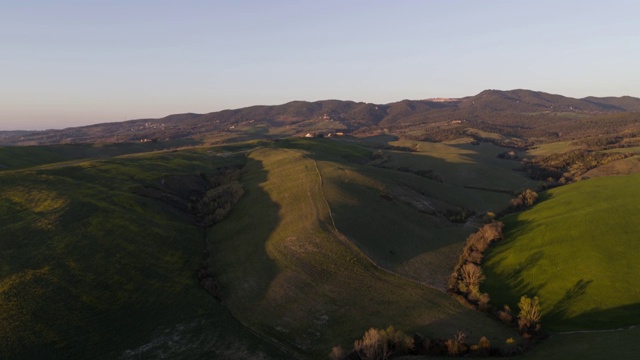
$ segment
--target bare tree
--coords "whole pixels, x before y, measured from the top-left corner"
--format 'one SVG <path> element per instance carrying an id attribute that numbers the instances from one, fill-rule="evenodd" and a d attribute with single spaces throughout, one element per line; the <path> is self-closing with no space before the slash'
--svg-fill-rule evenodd
<path id="1" fill-rule="evenodd" d="M 481 267 L 475 264 L 471 263 L 467 263 L 461 267 L 460 273 L 462 277 L 462 281 L 465 287 L 468 291 L 473 288 L 478 288 L 480 283 L 485 279 L 484 275 L 483 275 Z"/>
<path id="2" fill-rule="evenodd" d="M 539 298 L 536 296 L 530 298 L 525 295 L 523 295 L 520 300 L 519 304 L 520 312 L 518 318 L 518 325 L 520 330 L 525 333 L 538 332 L 540 329 L 541 309 Z"/>

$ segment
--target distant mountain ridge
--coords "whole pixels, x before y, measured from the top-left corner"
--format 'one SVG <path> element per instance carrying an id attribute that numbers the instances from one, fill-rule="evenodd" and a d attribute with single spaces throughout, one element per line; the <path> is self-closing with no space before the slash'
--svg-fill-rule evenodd
<path id="1" fill-rule="evenodd" d="M 142 119 L 62 129 L 33 132 L 0 132 L 0 144 L 27 145 L 90 142 L 166 141 L 220 133 L 238 129 L 250 129 L 254 132 L 271 133 L 273 129 L 282 129 L 276 134 L 291 135 L 322 130 L 327 131 L 363 132 L 412 126 L 434 124 L 460 119 L 471 121 L 522 127 L 531 127 L 534 121 L 541 121 L 550 114 L 574 114 L 584 116 L 591 116 L 640 111 L 640 98 L 630 97 L 588 97 L 579 99 L 537 91 L 518 89 L 509 91 L 495 90 L 486 90 L 476 95 L 457 99 L 403 100 L 387 104 L 378 104 L 338 100 L 306 101 L 294 101 L 280 105 L 269 106 L 261 105 L 202 114 L 187 113 L 170 115 L 159 119 Z"/>

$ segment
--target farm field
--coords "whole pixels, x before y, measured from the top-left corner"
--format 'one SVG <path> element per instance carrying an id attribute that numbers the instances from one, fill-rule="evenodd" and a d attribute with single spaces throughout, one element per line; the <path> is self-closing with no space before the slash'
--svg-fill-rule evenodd
<path id="1" fill-rule="evenodd" d="M 640 264 L 637 260 L 640 248 L 637 235 L 640 231 L 640 224 L 636 217 L 640 202 L 640 175 L 624 176 L 594 178 L 551 190 L 543 195 L 544 200 L 529 210 L 509 216 L 504 219 L 506 240 L 491 248 L 487 255 L 484 268 L 487 279 L 483 287 L 484 291 L 490 292 L 494 305 L 509 304 L 513 307 L 521 295 L 540 296 L 543 312 L 542 325 L 549 331 L 597 330 L 636 325 L 640 316 Z"/>

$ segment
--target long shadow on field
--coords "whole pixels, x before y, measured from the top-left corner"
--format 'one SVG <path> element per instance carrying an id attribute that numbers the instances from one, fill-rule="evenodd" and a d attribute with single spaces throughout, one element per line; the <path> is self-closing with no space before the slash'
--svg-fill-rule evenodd
<path id="1" fill-rule="evenodd" d="M 574 304 L 586 293 L 587 289 L 594 280 L 589 280 L 579 279 L 571 288 L 567 289 L 564 295 L 546 315 L 546 319 L 552 319 L 553 322 L 559 323 L 569 317 L 569 313 Z"/>
<path id="2" fill-rule="evenodd" d="M 510 248 L 508 244 L 516 239 L 520 233 L 526 233 L 529 221 L 517 220 L 515 221 L 506 221 L 505 233 L 508 238 L 501 243 L 500 246 L 493 245 L 485 255 L 490 261 L 489 263 L 485 262 L 483 269 L 486 279 L 482 287 L 482 291 L 485 291 L 491 295 L 493 305 L 500 308 L 504 305 L 509 305 L 512 309 L 517 310 L 516 306 L 521 296 L 525 295 L 530 296 L 535 296 L 546 284 L 546 282 L 534 282 L 525 276 L 527 269 L 534 267 L 543 259 L 545 255 L 543 251 L 536 251 L 527 256 L 524 260 L 515 266 L 507 265 L 510 261 Z M 508 272 L 504 270 L 499 269 L 508 269 Z"/>
<path id="3" fill-rule="evenodd" d="M 541 261 L 544 256 L 543 251 L 538 251 L 528 256 L 527 258 L 508 274 L 498 274 L 493 272 L 491 268 L 485 268 L 485 275 L 494 279 L 498 278 L 498 284 L 493 280 L 491 288 L 496 287 L 501 287 L 500 293 L 505 295 L 504 297 L 500 297 L 500 299 L 512 299 L 516 301 L 523 295 L 534 296 L 545 284 L 545 283 L 535 286 L 525 278 L 524 274 L 527 269 L 535 266 Z M 500 268 L 502 261 L 507 260 L 504 257 L 494 264 L 496 268 Z M 493 296 L 493 291 L 489 290 L 489 294 Z M 504 290 L 505 286 L 508 286 L 508 290 Z M 495 304 L 501 306 L 502 304 Z"/>

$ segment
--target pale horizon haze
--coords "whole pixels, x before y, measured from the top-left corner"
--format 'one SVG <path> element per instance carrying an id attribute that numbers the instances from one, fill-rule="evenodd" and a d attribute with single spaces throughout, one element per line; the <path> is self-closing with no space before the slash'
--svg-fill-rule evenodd
<path id="1" fill-rule="evenodd" d="M 334 99 L 384 103 L 408 99 L 472 96 L 486 89 L 529 89 L 579 98 L 589 96 L 640 96 L 640 26 L 638 1 L 483 1 L 463 0 L 421 1 L 415 0 L 381 1 L 372 0 L 284 1 L 119 1 L 0 1 L 0 130 L 38 130 L 144 118 L 157 118 L 176 113 L 203 113 L 255 105 L 274 105 L 292 101 Z"/>

